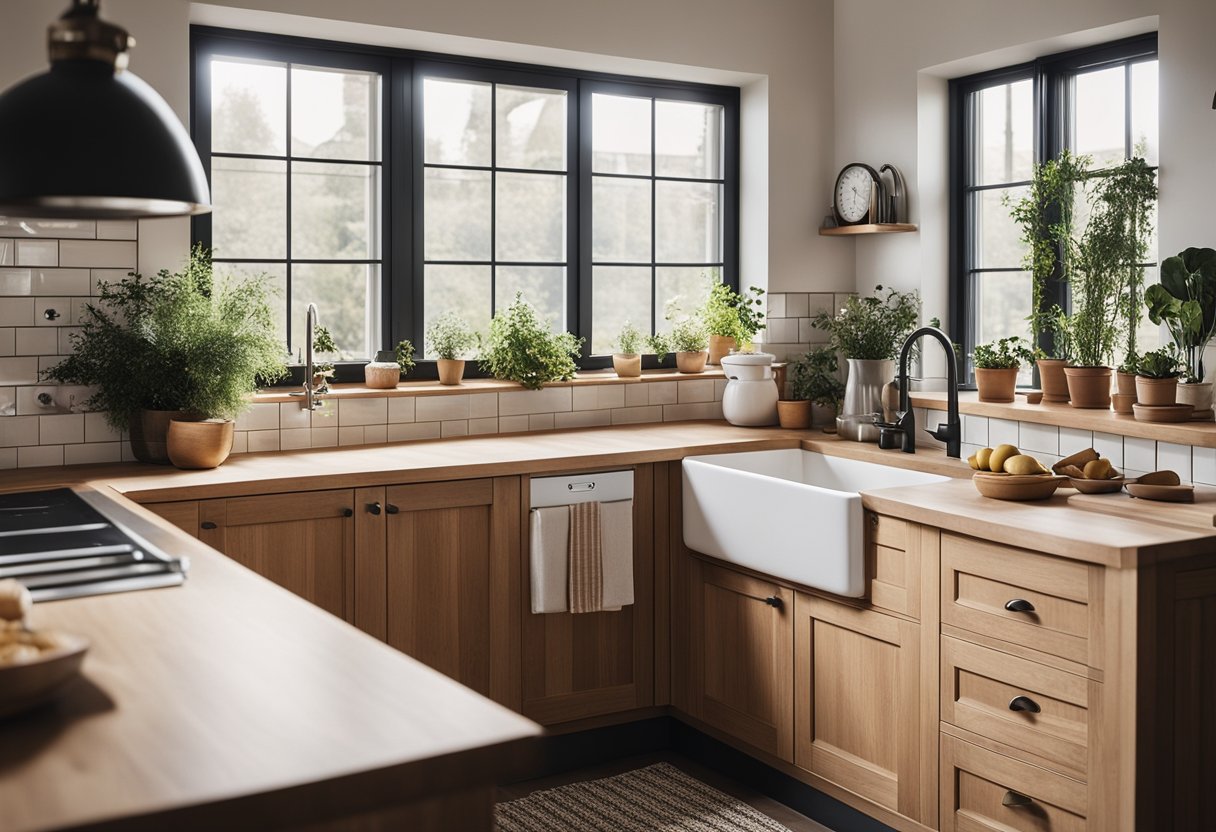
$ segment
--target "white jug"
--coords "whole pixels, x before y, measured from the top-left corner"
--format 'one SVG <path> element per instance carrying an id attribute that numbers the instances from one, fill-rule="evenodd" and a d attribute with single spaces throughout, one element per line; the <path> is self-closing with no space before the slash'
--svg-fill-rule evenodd
<path id="1" fill-rule="evenodd" d="M 777 424 L 777 410 L 778 392 L 772 373 L 773 355 L 765 353 L 738 353 L 722 357 L 721 363 L 722 369 L 728 380 L 723 396 L 723 414 L 727 421 L 737 426 L 767 426 Z"/>

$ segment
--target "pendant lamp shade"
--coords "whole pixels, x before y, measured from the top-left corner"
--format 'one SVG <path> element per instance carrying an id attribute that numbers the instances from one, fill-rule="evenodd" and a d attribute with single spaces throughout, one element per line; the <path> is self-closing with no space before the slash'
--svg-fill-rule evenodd
<path id="1" fill-rule="evenodd" d="M 0 215 L 28 217 L 129 218 L 193 215 L 211 210 L 207 178 L 190 137 L 167 103 L 150 86 L 124 68 L 129 38 L 124 30 L 97 19 L 97 0 L 76 0 L 72 8 L 50 28 L 51 68 L 0 93 Z"/>

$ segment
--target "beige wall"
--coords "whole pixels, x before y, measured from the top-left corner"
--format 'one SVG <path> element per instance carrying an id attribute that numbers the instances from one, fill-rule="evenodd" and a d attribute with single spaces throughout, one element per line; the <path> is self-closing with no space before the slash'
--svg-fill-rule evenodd
<path id="1" fill-rule="evenodd" d="M 834 178 L 832 146 L 832 4 L 827 0 L 664 0 L 616 0 L 610 3 L 583 0 L 452 0 L 442 3 L 413 3 L 385 0 L 223 0 L 203 6 L 179 0 L 105 0 L 103 15 L 128 27 L 139 41 L 130 67 L 160 91 L 184 118 L 188 104 L 188 25 L 192 20 L 289 32 L 617 71 L 731 83 L 743 88 L 744 281 L 779 291 L 828 291 L 853 287 L 852 247 L 815 236 Z M 4 0 L 4 25 L 0 27 L 0 88 L 46 65 L 42 34 L 47 23 L 66 6 L 66 0 Z M 182 221 L 141 228 L 140 267 L 156 268 L 184 254 L 188 234 Z"/>

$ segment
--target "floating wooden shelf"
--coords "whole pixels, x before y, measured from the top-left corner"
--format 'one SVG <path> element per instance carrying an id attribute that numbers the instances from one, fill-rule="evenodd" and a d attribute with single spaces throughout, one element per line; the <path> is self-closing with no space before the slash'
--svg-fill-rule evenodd
<path id="1" fill-rule="evenodd" d="M 819 230 L 820 236 L 839 236 L 894 233 L 913 232 L 917 231 L 917 225 L 906 223 L 883 223 L 879 224 L 867 224 L 826 228 L 822 226 Z"/>

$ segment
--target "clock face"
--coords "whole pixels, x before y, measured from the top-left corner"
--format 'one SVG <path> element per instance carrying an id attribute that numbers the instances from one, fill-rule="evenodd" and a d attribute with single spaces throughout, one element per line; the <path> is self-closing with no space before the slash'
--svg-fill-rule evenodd
<path id="1" fill-rule="evenodd" d="M 872 178 L 870 173 L 864 166 L 854 165 L 845 169 L 838 178 L 835 197 L 835 207 L 843 220 L 850 223 L 857 223 L 866 217 L 871 208 L 871 190 Z"/>

